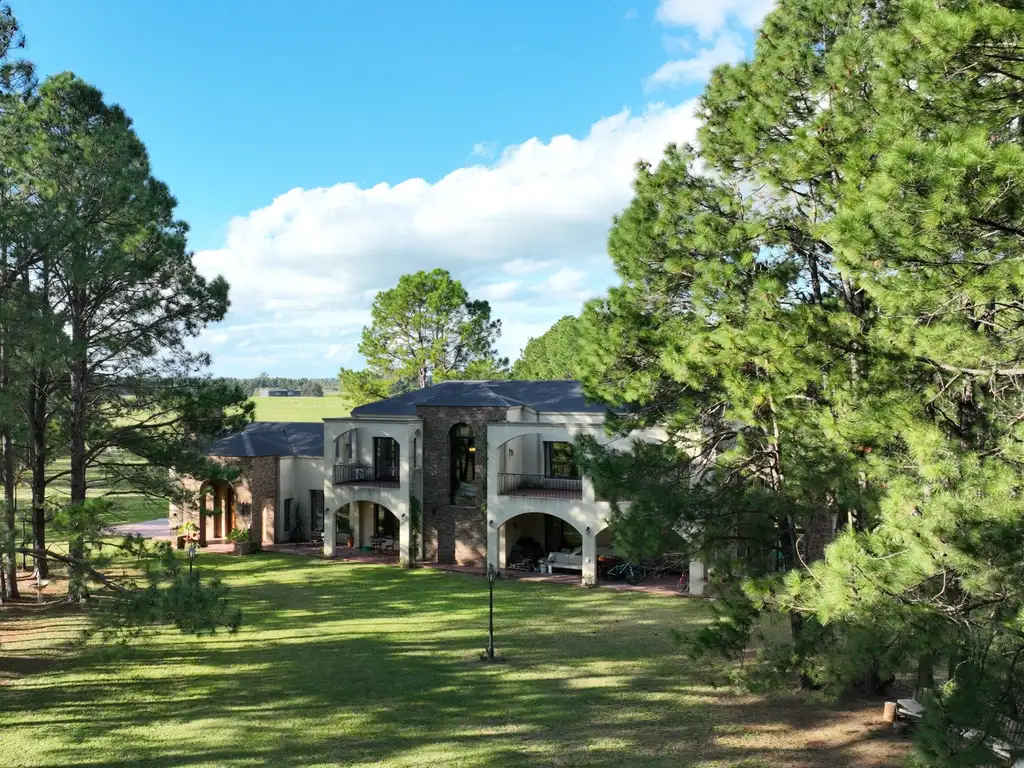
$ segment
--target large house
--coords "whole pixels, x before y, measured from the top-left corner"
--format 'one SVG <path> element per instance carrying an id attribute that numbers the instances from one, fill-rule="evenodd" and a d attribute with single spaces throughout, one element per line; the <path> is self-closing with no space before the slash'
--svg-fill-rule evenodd
<path id="1" fill-rule="evenodd" d="M 587 401 L 576 381 L 449 381 L 355 408 L 349 417 L 325 418 L 321 424 L 258 422 L 209 446 L 208 454 L 238 471 L 236 478 L 216 481 L 182 478 L 199 496 L 203 511 L 171 507 L 172 527 L 189 518 L 201 524 L 202 540 L 220 539 L 233 527 L 248 527 L 252 538 L 269 545 L 289 541 L 294 534 L 322 533 L 324 556 L 333 558 L 351 535 L 355 547 L 369 545 L 372 539 L 391 540 L 400 559 L 505 568 L 527 558 L 580 572 L 583 581 L 596 584 L 598 556 L 613 553 L 609 526 L 610 504 L 595 497 L 592 481 L 580 472 L 573 455 L 573 442 L 580 434 L 590 434 L 603 443 L 626 449 L 632 440 L 663 438 L 656 430 L 619 439 L 604 432 L 605 406 Z M 691 593 L 701 593 L 704 583 L 704 567 L 695 561 L 691 565 Z M 413 533 L 418 512 L 422 535 Z"/>

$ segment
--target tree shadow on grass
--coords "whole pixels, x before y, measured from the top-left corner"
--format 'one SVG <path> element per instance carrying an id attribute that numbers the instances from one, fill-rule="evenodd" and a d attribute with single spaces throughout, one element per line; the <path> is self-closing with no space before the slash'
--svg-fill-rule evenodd
<path id="1" fill-rule="evenodd" d="M 278 568 L 269 561 L 267 570 L 231 566 L 220 569 L 246 611 L 246 624 L 237 635 L 198 639 L 167 632 L 135 647 L 112 649 L 90 644 L 51 669 L 5 689 L 4 743 L 39 743 L 26 765 L 143 767 L 272 765 L 513 766 L 877 766 L 897 764 L 901 749 L 864 723 L 867 716 L 855 708 L 821 708 L 802 698 L 765 699 L 709 689 L 701 670 L 680 655 L 668 629 L 705 620 L 700 603 L 628 594 L 598 594 L 552 585 L 509 582 L 496 588 L 498 642 L 509 663 L 487 666 L 473 659 L 485 641 L 487 591 L 480 579 L 441 572 L 410 572 L 384 566 Z"/>

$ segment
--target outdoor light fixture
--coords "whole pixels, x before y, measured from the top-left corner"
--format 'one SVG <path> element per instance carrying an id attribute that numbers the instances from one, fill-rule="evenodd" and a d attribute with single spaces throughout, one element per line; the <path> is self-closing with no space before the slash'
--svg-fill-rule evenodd
<path id="1" fill-rule="evenodd" d="M 586 534 L 590 536 L 591 530 L 590 526 L 587 526 L 586 529 Z"/>
<path id="2" fill-rule="evenodd" d="M 495 526 L 495 522 L 494 519 L 490 519 L 489 521 L 489 525 L 490 527 L 494 527 Z"/>
<path id="3" fill-rule="evenodd" d="M 514 450 L 511 448 L 509 448 L 508 451 L 508 455 L 509 457 L 513 457 L 514 455 Z"/>
<path id="4" fill-rule="evenodd" d="M 407 520 L 408 516 L 407 514 L 403 512 L 401 516 L 401 520 L 403 521 Z"/>
<path id="5" fill-rule="evenodd" d="M 489 563 L 486 574 L 489 587 L 489 629 L 488 636 L 487 657 L 489 661 L 494 661 L 494 656 L 493 597 L 493 587 L 498 575 L 496 570 L 493 565 Z"/>
<path id="6" fill-rule="evenodd" d="M 473 453 L 476 451 L 475 446 L 472 446 L 468 447 L 468 452 Z"/>

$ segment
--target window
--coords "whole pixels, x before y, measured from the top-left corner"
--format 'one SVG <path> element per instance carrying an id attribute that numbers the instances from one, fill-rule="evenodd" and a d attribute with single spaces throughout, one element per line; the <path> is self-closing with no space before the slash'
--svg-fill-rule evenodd
<path id="1" fill-rule="evenodd" d="M 457 424 L 451 428 L 449 435 L 450 461 L 450 500 L 453 505 L 471 505 L 475 503 L 476 495 L 475 478 L 476 480 L 475 443 L 472 428 L 465 424 Z"/>
<path id="2" fill-rule="evenodd" d="M 283 532 L 287 534 L 293 530 L 294 525 L 293 498 L 288 498 L 284 500 L 283 517 Z"/>
<path id="3" fill-rule="evenodd" d="M 412 442 L 411 455 L 410 459 L 412 468 L 416 470 L 418 461 L 417 454 L 417 438 L 413 436 Z"/>
<path id="4" fill-rule="evenodd" d="M 399 447 L 397 441 L 389 437 L 374 437 L 374 480 L 380 480 L 397 481 L 399 476 Z"/>
<path id="5" fill-rule="evenodd" d="M 545 461 L 545 474 L 550 477 L 579 477 L 579 471 L 574 459 L 574 446 L 570 443 L 564 442 L 544 441 Z"/>
<path id="6" fill-rule="evenodd" d="M 373 504 L 373 512 L 374 530 L 378 536 L 386 536 L 397 537 L 399 534 L 399 529 L 397 517 L 379 504 Z"/>
<path id="7" fill-rule="evenodd" d="M 351 462 L 354 460 L 355 454 L 357 435 L 356 430 L 350 430 L 345 436 L 345 457 L 346 461 Z"/>
<path id="8" fill-rule="evenodd" d="M 574 527 L 561 519 L 550 515 L 545 515 L 545 544 L 549 551 L 573 550 L 582 546 L 582 536 Z"/>
<path id="9" fill-rule="evenodd" d="M 323 490 L 310 490 L 311 528 L 315 531 L 324 531 L 324 494 Z"/>

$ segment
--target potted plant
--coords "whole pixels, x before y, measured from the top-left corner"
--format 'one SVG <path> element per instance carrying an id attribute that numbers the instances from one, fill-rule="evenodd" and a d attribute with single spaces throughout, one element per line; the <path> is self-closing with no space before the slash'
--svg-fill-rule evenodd
<path id="1" fill-rule="evenodd" d="M 187 521 L 177 528 L 177 549 L 184 549 L 190 545 L 198 545 L 199 537 L 199 529 L 197 524 L 192 521 Z"/>
<path id="2" fill-rule="evenodd" d="M 347 516 L 339 516 L 337 518 L 337 532 L 340 537 L 346 541 L 346 546 L 351 549 L 354 545 L 354 538 L 350 522 Z"/>
<path id="3" fill-rule="evenodd" d="M 252 550 L 252 543 L 249 536 L 249 530 L 246 528 L 233 528 L 227 535 L 227 540 L 233 543 L 233 553 L 237 555 L 244 555 L 249 554 Z"/>

